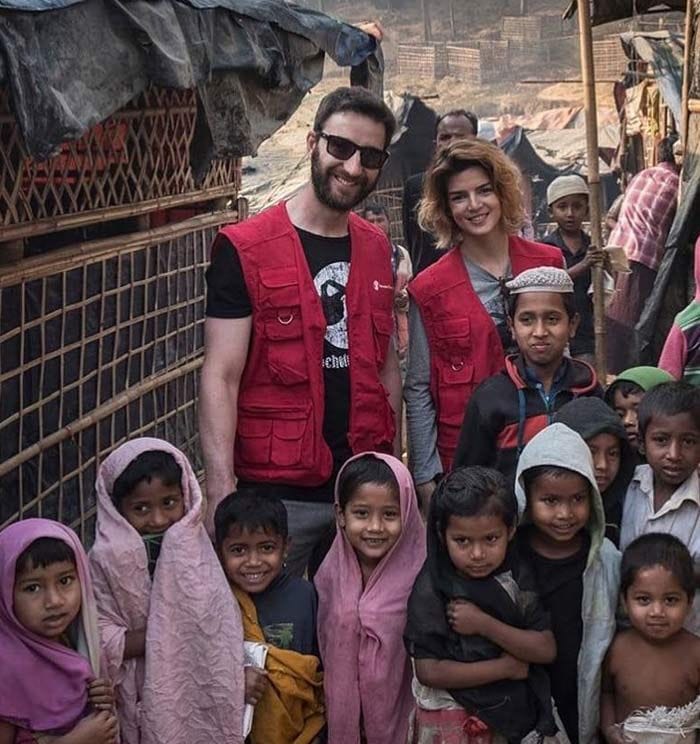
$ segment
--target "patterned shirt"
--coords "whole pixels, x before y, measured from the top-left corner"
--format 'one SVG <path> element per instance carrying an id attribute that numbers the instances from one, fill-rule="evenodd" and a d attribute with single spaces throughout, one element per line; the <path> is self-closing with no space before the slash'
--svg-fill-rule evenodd
<path id="1" fill-rule="evenodd" d="M 637 174 L 630 183 L 625 193 L 618 221 L 609 238 L 608 245 L 623 247 L 628 259 L 644 265 L 655 272 L 658 268 L 665 244 L 676 211 L 679 183 L 679 177 L 673 164 L 661 163 Z"/>

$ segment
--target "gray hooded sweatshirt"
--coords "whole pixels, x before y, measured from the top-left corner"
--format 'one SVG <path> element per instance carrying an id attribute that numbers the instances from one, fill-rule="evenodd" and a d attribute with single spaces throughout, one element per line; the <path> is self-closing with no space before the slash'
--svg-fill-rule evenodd
<path id="1" fill-rule="evenodd" d="M 526 470 L 540 466 L 556 466 L 575 472 L 586 478 L 591 485 L 592 502 L 589 522 L 590 548 L 583 579 L 582 615 L 583 633 L 578 658 L 578 677 L 579 744 L 594 744 L 601 741 L 598 734 L 601 673 L 604 656 L 615 634 L 620 574 L 620 553 L 605 536 L 605 519 L 602 499 L 596 483 L 590 451 L 584 440 L 576 433 L 563 424 L 554 423 L 536 435 L 525 447 L 518 461 L 515 487 L 519 513 L 526 511 L 527 500 L 522 475 Z"/>

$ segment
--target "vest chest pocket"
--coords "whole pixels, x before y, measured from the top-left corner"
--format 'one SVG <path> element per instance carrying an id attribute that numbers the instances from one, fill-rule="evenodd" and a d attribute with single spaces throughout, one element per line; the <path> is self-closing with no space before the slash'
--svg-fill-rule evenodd
<path id="1" fill-rule="evenodd" d="M 389 346 L 390 338 L 394 330 L 393 316 L 384 313 L 379 311 L 372 311 L 372 322 L 375 347 L 375 355 L 378 367 L 381 371 L 386 360 Z"/>
<path id="2" fill-rule="evenodd" d="M 313 428 L 311 420 L 311 405 L 294 408 L 245 405 L 239 408 L 238 417 L 236 458 L 243 463 L 251 465 L 273 465 L 290 468 L 307 468 L 314 463 Z"/>
<path id="3" fill-rule="evenodd" d="M 434 334 L 433 341 L 437 354 L 451 361 L 457 353 L 462 356 L 471 350 L 471 324 L 469 318 L 444 318 L 433 322 Z"/>
<path id="4" fill-rule="evenodd" d="M 308 370 L 308 361 L 303 336 L 303 326 L 300 306 L 277 308 L 266 317 L 264 323 L 264 332 L 266 340 L 266 348 L 267 360 L 272 379 L 281 384 L 288 386 L 307 382 L 309 377 Z"/>
<path id="5" fill-rule="evenodd" d="M 438 392 L 438 405 L 440 421 L 454 426 L 461 427 L 465 412 L 466 405 L 473 391 L 474 385 L 474 366 L 454 357 L 452 361 L 441 367 L 438 372 L 439 377 Z"/>
<path id="6" fill-rule="evenodd" d="M 308 366 L 307 355 L 304 344 L 299 281 L 295 267 L 280 267 L 260 270 L 260 310 L 263 320 L 263 330 L 267 360 L 272 379 L 279 384 L 289 386 L 306 382 L 308 378 Z"/>

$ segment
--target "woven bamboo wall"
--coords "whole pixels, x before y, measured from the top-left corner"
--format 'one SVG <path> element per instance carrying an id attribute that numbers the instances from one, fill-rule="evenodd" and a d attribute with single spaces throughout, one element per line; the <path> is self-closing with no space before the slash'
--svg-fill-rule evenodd
<path id="1" fill-rule="evenodd" d="M 239 163 L 233 158 L 214 162 L 201 188 L 195 188 L 189 164 L 189 149 L 194 129 L 196 110 L 195 91 L 150 88 L 129 105 L 95 127 L 80 140 L 63 145 L 58 155 L 43 163 L 37 163 L 28 157 L 10 107 L 7 90 L 0 90 L 0 240 L 5 241 L 43 234 L 105 220 L 140 214 L 181 204 L 228 196 L 240 186 Z"/>
<path id="2" fill-rule="evenodd" d="M 411 76 L 412 79 L 437 80 L 444 76 L 447 71 L 447 65 L 446 52 L 444 43 L 436 43 L 429 45 L 398 44 L 398 50 L 397 61 L 399 74 Z"/>
<path id="3" fill-rule="evenodd" d="M 196 409 L 198 371 L 203 343 L 205 286 L 204 273 L 208 260 L 208 250 L 218 225 L 233 220 L 233 212 L 207 215 L 152 231 L 81 246 L 22 262 L 18 267 L 2 269 L 0 279 L 0 527 L 21 517 L 44 516 L 74 525 L 88 545 L 92 539 L 95 503 L 94 484 L 97 466 L 104 456 L 128 438 L 145 435 L 160 436 L 185 450 L 198 468 Z"/>

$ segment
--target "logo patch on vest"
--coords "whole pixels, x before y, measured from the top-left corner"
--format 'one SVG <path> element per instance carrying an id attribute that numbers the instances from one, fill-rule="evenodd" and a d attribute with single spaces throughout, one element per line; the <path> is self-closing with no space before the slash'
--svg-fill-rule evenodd
<path id="1" fill-rule="evenodd" d="M 326 346 L 324 355 L 323 366 L 330 369 L 345 368 L 349 367 L 348 347 L 346 288 L 350 267 L 348 262 L 336 262 L 323 267 L 314 278 L 314 284 L 320 297 L 327 326 L 325 336 Z"/>

